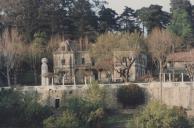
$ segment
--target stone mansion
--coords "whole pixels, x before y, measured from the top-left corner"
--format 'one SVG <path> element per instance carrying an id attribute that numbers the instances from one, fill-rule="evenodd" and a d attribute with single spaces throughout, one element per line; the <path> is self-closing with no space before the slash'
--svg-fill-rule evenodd
<path id="1" fill-rule="evenodd" d="M 95 61 L 90 57 L 89 48 L 89 44 L 88 40 L 80 41 L 73 41 L 67 40 L 62 42 L 61 43 L 58 49 L 53 53 L 54 67 L 54 83 L 57 84 L 61 85 L 62 83 L 64 84 L 68 84 L 77 83 L 82 84 L 87 81 L 95 80 L 99 81 L 103 83 L 116 82 L 123 82 L 123 79 L 119 73 L 115 71 L 109 72 L 101 70 L 97 70 L 95 67 Z M 129 80 L 131 81 L 135 81 L 139 79 L 144 76 L 146 72 L 147 62 L 147 56 L 144 54 L 140 54 L 131 67 L 129 73 L 130 71 L 130 76 Z M 124 53 L 125 57 L 129 56 L 133 56 L 133 51 L 114 51 L 114 56 L 122 52 Z M 114 68 L 118 68 L 116 69 L 122 68 L 122 65 L 118 63 L 116 59 L 114 58 L 113 57 Z"/>

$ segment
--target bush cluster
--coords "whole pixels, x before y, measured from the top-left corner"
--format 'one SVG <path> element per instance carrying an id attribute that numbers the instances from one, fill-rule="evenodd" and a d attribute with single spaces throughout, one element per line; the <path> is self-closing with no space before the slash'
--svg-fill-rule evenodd
<path id="1" fill-rule="evenodd" d="M 186 112 L 183 108 L 179 107 L 168 108 L 167 106 L 156 101 L 152 102 L 150 102 L 134 119 L 134 127 L 139 128 L 189 128 L 193 127 L 191 126 L 188 118 L 186 114 Z"/>
<path id="2" fill-rule="evenodd" d="M 145 99 L 145 97 L 144 90 L 137 85 L 133 84 L 130 84 L 132 85 L 122 86 L 120 87 L 117 92 L 117 96 L 118 102 L 120 102 L 122 104 L 124 108 L 127 107 L 137 107 L 135 106 L 140 105 L 144 103 Z"/>
<path id="3" fill-rule="evenodd" d="M 38 98 L 37 94 L 33 93 L 27 94 L 20 93 L 13 90 L 1 90 L 0 93 L 0 127 L 40 127 L 43 125 L 42 123 L 44 119 L 49 117 L 51 114 L 51 110 L 46 106 L 42 106 L 37 102 Z"/>

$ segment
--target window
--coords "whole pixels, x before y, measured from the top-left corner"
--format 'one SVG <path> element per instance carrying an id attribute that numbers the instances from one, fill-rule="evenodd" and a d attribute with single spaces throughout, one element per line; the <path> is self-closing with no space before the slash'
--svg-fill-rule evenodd
<path id="1" fill-rule="evenodd" d="M 62 59 L 61 62 L 62 65 L 65 65 L 65 59 Z"/>
<path id="2" fill-rule="evenodd" d="M 92 66 L 95 66 L 95 61 L 92 57 L 91 62 L 92 62 Z"/>
<path id="3" fill-rule="evenodd" d="M 85 58 L 82 58 L 82 64 L 85 64 Z"/>

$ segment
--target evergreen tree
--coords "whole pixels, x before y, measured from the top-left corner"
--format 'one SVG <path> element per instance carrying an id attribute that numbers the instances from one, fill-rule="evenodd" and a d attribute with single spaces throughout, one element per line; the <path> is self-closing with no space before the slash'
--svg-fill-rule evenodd
<path id="1" fill-rule="evenodd" d="M 170 18 L 169 14 L 167 12 L 163 11 L 162 10 L 162 6 L 156 5 L 150 5 L 150 7 L 144 7 L 139 10 L 137 10 L 137 13 L 138 17 L 141 21 L 143 25 L 147 28 L 148 32 L 149 34 L 153 28 L 157 27 L 161 28 L 165 28 L 169 22 Z"/>
<path id="2" fill-rule="evenodd" d="M 115 11 L 110 8 L 106 8 L 103 6 L 99 12 L 99 32 L 102 33 L 109 31 L 113 31 L 117 29 L 117 15 L 119 15 L 115 12 L 117 11 Z"/>
<path id="3" fill-rule="evenodd" d="M 138 29 L 136 21 L 136 14 L 134 10 L 128 7 L 125 7 L 125 8 L 122 14 L 120 15 L 118 20 L 121 32 L 122 31 L 129 32 L 133 32 L 137 29 Z"/>
<path id="4" fill-rule="evenodd" d="M 19 7 L 15 8 L 15 22 L 16 22 L 15 24 L 17 27 L 20 33 L 22 33 L 24 35 L 24 39 L 28 42 L 33 40 L 33 36 L 36 30 L 39 28 L 38 23 L 38 14 L 39 16 L 38 12 L 39 4 L 38 0 L 20 0 L 19 4 L 18 2 L 18 6 Z"/>
<path id="5" fill-rule="evenodd" d="M 188 47 L 189 46 L 194 45 L 194 39 L 193 41 L 194 33 L 194 25 L 193 12 L 193 8 L 189 0 L 171 0 L 171 8 L 172 16 L 171 23 L 168 27 L 168 29 L 179 36 L 183 38 L 182 48 Z"/>
<path id="6" fill-rule="evenodd" d="M 95 13 L 92 9 L 92 4 L 88 1 L 90 0 L 76 0 L 73 2 L 73 6 L 71 11 L 71 15 L 73 19 L 75 25 L 77 29 L 77 37 L 80 38 L 78 37 L 83 37 L 90 34 L 94 33 L 96 31 L 98 23 L 97 22 L 97 17 Z"/>
<path id="7" fill-rule="evenodd" d="M 172 15 L 172 18 L 171 23 L 168 27 L 169 31 L 170 31 L 183 38 L 181 39 L 184 39 L 183 46 L 184 47 L 188 46 L 188 45 L 192 44 L 193 40 L 192 42 L 193 33 L 192 24 L 190 18 L 190 17 L 187 12 L 186 10 L 182 9 L 178 10 L 175 10 Z"/>

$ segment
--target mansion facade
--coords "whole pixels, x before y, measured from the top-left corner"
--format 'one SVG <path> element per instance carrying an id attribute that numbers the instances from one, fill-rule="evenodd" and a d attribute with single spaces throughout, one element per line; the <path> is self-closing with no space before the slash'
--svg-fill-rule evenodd
<path id="1" fill-rule="evenodd" d="M 54 83 L 59 84 L 63 83 L 64 84 L 71 84 L 75 82 L 81 84 L 82 84 L 87 81 L 95 80 L 99 81 L 103 83 L 118 82 L 123 82 L 124 80 L 120 74 L 120 73 L 116 72 L 116 70 L 108 72 L 107 71 L 99 70 L 95 68 L 95 61 L 90 57 L 89 48 L 89 44 L 87 40 L 77 42 L 75 41 L 66 40 L 66 41 L 61 42 L 61 43 L 58 49 L 53 53 L 54 67 Z M 131 81 L 135 81 L 139 79 L 144 76 L 146 72 L 147 62 L 147 56 L 144 54 L 140 54 L 136 59 L 132 65 L 129 71 L 130 76 L 129 80 Z M 115 51 L 113 56 L 117 55 L 121 53 L 125 56 L 121 57 L 124 59 L 130 56 L 131 58 L 134 55 L 132 51 Z M 122 63 L 118 63 L 118 61 L 115 56 L 113 58 L 114 68 L 114 69 L 118 69 L 118 70 L 122 68 Z"/>

